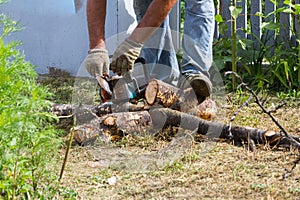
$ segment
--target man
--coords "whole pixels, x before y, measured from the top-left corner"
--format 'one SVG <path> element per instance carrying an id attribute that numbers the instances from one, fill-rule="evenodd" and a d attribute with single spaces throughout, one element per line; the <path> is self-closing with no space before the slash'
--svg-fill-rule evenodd
<path id="1" fill-rule="evenodd" d="M 146 62 L 159 66 L 165 65 L 170 67 L 170 75 L 166 78 L 159 78 L 164 77 L 161 73 L 157 73 L 158 78 L 174 83 L 177 82 L 179 70 L 182 76 L 177 83 L 179 87 L 184 88 L 191 86 L 194 90 L 197 96 L 203 98 L 210 96 L 212 88 L 208 72 L 212 62 L 212 43 L 214 27 L 214 5 L 213 0 L 186 0 L 183 46 L 183 57 L 181 67 L 179 68 L 176 61 L 176 55 L 173 50 L 168 21 L 168 15 L 170 11 L 175 4 L 177 0 L 134 0 L 134 8 L 139 23 L 129 37 L 118 46 L 114 53 L 111 65 L 110 64 L 105 42 L 105 32 L 106 0 L 87 0 L 87 14 L 90 45 L 90 50 L 86 60 L 86 68 L 91 75 L 107 75 L 109 72 L 109 65 L 114 73 L 123 74 L 130 70 L 134 67 L 134 63 L 141 53 L 146 57 Z M 161 36 L 153 42 L 159 44 L 157 48 L 142 49 L 154 34 Z"/>

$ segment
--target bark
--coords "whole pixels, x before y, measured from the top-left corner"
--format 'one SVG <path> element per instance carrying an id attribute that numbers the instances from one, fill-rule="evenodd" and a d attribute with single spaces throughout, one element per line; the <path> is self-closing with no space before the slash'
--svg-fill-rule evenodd
<path id="1" fill-rule="evenodd" d="M 74 139 L 81 145 L 86 145 L 96 140 L 99 136 L 104 141 L 116 141 L 129 134 L 143 136 L 151 134 L 151 130 L 169 126 L 180 127 L 188 130 L 195 131 L 195 136 L 200 135 L 205 135 L 209 138 L 216 138 L 233 139 L 235 145 L 248 144 L 251 149 L 254 150 L 256 144 L 261 144 L 279 147 L 300 149 L 300 137 L 290 135 L 288 137 L 278 132 L 259 129 L 249 127 L 231 126 L 225 124 L 216 122 L 211 122 L 189 114 L 167 108 L 156 108 L 149 111 L 127 112 L 114 113 L 95 118 L 89 122 L 75 127 Z M 294 139 L 293 141 L 289 137 Z"/>
<path id="2" fill-rule="evenodd" d="M 179 102 L 181 97 L 182 97 L 182 91 L 178 88 L 156 79 L 152 79 L 148 84 L 146 88 L 145 95 L 146 100 L 149 105 L 152 105 L 156 103 L 159 103 L 168 108 L 174 106 Z"/>
<path id="3" fill-rule="evenodd" d="M 132 104 L 128 102 L 121 104 L 114 104 L 110 102 L 106 103 L 100 104 L 95 106 L 91 105 L 80 105 L 60 104 L 53 104 L 52 107 L 51 112 L 56 115 L 59 116 L 66 116 L 75 115 L 78 117 L 82 117 L 86 115 L 93 115 L 93 118 L 96 114 L 99 117 L 109 114 L 114 113 L 127 111 L 132 112 L 136 111 L 140 111 L 150 109 L 144 105 L 138 105 Z"/>
<path id="4" fill-rule="evenodd" d="M 114 113 L 106 115 L 101 117 L 95 118 L 88 123 L 83 124 L 75 127 L 74 138 L 78 144 L 84 146 L 87 144 L 91 143 L 100 136 L 102 140 L 106 142 L 111 141 L 115 141 L 123 137 L 128 134 L 135 135 L 143 136 L 144 135 L 149 134 L 150 130 L 152 127 L 152 121 L 149 112 L 145 111 L 141 111 L 137 112 L 126 112 Z"/>
<path id="5" fill-rule="evenodd" d="M 154 79 L 149 82 L 146 88 L 145 95 L 146 100 L 149 105 L 152 105 L 156 103 L 161 105 L 166 108 L 169 108 L 194 115 L 206 120 L 213 120 L 216 116 L 217 108 L 216 104 L 213 100 L 208 98 L 204 100 L 205 99 L 200 99 L 196 97 L 194 90 L 191 88 L 184 90 L 184 91 L 178 88 L 166 83 L 159 80 Z"/>
<path id="6" fill-rule="evenodd" d="M 250 146 L 250 148 L 254 148 L 254 144 L 261 144 L 280 147 L 300 149 L 300 138 L 295 136 L 289 135 L 289 138 L 278 132 L 273 131 L 269 131 L 247 127 L 233 126 L 230 129 L 230 126 L 222 123 L 214 122 L 207 121 L 191 115 L 177 111 L 166 108 L 161 108 L 157 109 L 151 110 L 150 114 L 153 121 L 152 122 L 154 126 L 162 126 L 163 123 L 165 127 L 166 126 L 175 126 L 180 127 L 184 129 L 195 131 L 199 134 L 204 135 L 208 135 L 208 137 L 216 137 L 228 139 L 233 139 L 236 145 L 240 145 L 247 142 Z M 291 136 L 294 140 L 290 139 Z"/>
<path id="7" fill-rule="evenodd" d="M 86 105 L 80 105 L 62 104 L 53 104 L 52 107 L 51 112 L 58 116 L 69 116 L 74 114 L 79 115 L 84 115 L 91 112 L 98 115 L 99 116 L 105 115 L 111 113 L 112 113 L 112 104 L 108 103 L 104 103 L 96 106 Z"/>

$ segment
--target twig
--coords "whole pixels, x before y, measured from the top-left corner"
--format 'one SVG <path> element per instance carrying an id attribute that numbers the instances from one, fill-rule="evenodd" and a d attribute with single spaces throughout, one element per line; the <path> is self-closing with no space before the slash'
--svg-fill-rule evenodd
<path id="1" fill-rule="evenodd" d="M 74 114 L 70 114 L 72 115 L 62 116 L 58 116 L 57 115 L 58 119 L 63 119 L 70 118 L 74 116 Z"/>
<path id="2" fill-rule="evenodd" d="M 278 112 L 276 111 L 286 105 L 286 102 L 284 102 L 282 103 L 281 104 L 276 106 L 274 109 L 269 111 L 271 113 L 273 113 Z"/>
<path id="3" fill-rule="evenodd" d="M 235 72 L 226 72 L 225 75 L 233 74 L 233 75 L 239 79 L 240 79 L 241 83 L 240 85 L 250 92 L 255 99 L 255 101 L 263 111 L 263 112 L 269 116 L 276 125 L 280 128 L 281 132 L 283 132 L 286 137 L 290 139 L 296 143 L 298 143 L 300 146 L 299 142 L 294 139 L 295 138 L 290 137 L 285 129 L 276 119 L 272 114 L 272 112 L 266 110 L 266 109 L 261 103 L 257 95 L 247 84 L 243 82 L 242 78 Z"/>
<path id="4" fill-rule="evenodd" d="M 298 155 L 298 158 L 292 163 L 294 163 L 292 168 L 290 170 L 286 170 L 287 172 L 283 175 L 283 179 L 285 179 L 289 177 L 289 176 L 295 168 L 298 163 L 299 165 L 300 159 L 300 155 Z"/>
<path id="5" fill-rule="evenodd" d="M 64 159 L 60 174 L 59 179 L 58 181 L 60 182 L 62 178 L 63 174 L 63 172 L 64 172 L 68 157 L 69 153 L 72 143 L 74 135 L 76 123 L 76 115 L 74 115 L 74 120 L 71 133 L 70 136 L 69 142 L 67 148 Z"/>
<path id="6" fill-rule="evenodd" d="M 226 71 L 225 76 L 231 74 L 232 74 L 239 79 L 241 83 L 239 86 L 243 87 L 250 92 L 255 99 L 255 101 L 263 111 L 263 112 L 269 116 L 272 120 L 280 129 L 283 134 L 284 132 L 285 137 L 289 139 L 298 145 L 300 145 L 300 143 L 288 134 L 286 130 L 284 128 L 276 119 L 271 113 L 275 111 L 267 111 L 267 109 L 263 106 L 258 97 L 255 93 L 247 84 L 243 82 L 242 78 L 235 72 L 230 71 L 232 72 L 227 72 Z M 296 166 L 300 161 L 300 154 L 297 159 L 294 162 L 294 164 L 291 170 L 286 173 L 283 177 L 286 178 L 288 177 Z M 284 105 L 280 105 L 275 108 L 275 110 L 283 106 Z"/>

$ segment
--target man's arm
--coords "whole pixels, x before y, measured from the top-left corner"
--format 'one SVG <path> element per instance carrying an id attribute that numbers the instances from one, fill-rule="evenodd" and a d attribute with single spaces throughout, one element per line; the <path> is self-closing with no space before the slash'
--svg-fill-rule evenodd
<path id="1" fill-rule="evenodd" d="M 149 6 L 144 16 L 138 25 L 130 36 L 126 40 L 121 43 L 115 51 L 112 59 L 111 68 L 113 72 L 120 74 L 124 74 L 128 71 L 133 69 L 135 60 L 137 59 L 140 53 L 141 49 L 143 45 L 150 37 L 160 26 L 176 2 L 176 0 L 153 0 Z"/>
<path id="2" fill-rule="evenodd" d="M 87 14 L 88 26 L 90 45 L 90 49 L 98 49 L 105 48 L 106 50 L 105 39 L 105 28 L 106 8 L 106 0 L 88 0 L 87 3 Z"/>
<path id="3" fill-rule="evenodd" d="M 175 4 L 177 0 L 153 0 L 146 12 L 143 18 L 131 35 L 129 38 L 130 39 L 136 42 L 140 43 L 144 43 L 162 23 L 171 10 Z"/>
<path id="4" fill-rule="evenodd" d="M 89 33 L 90 49 L 87 56 L 85 60 L 85 66 L 88 72 L 93 76 L 101 76 L 109 74 L 109 65 L 110 63 L 108 54 L 105 43 L 105 29 L 106 7 L 106 0 L 87 0 L 87 11 L 88 29 Z"/>

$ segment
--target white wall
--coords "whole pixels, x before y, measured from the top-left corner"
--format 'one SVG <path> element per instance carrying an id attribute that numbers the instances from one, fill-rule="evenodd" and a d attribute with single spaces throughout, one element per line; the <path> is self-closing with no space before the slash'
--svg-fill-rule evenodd
<path id="1" fill-rule="evenodd" d="M 48 73 L 47 66 L 55 67 L 66 70 L 74 74 L 76 74 L 88 51 L 88 33 L 86 21 L 86 12 L 85 7 L 87 1 L 83 0 L 83 7 L 75 12 L 74 0 L 12 0 L 0 7 L 0 11 L 12 17 L 19 22 L 25 29 L 10 36 L 7 40 L 19 40 L 24 43 L 19 48 L 24 51 L 27 60 L 31 61 L 37 68 L 37 73 Z M 130 32 L 136 25 L 133 9 L 131 5 L 133 0 L 108 0 L 107 11 L 106 37 L 111 38 L 108 45 L 110 55 L 118 43 L 118 38 L 110 37 L 119 32 Z"/>

